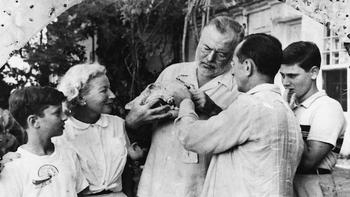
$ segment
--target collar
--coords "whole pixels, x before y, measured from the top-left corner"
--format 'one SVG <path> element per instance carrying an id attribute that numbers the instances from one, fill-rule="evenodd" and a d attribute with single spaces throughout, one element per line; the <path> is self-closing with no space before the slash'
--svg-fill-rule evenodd
<path id="1" fill-rule="evenodd" d="M 277 85 L 269 83 L 262 83 L 264 84 L 260 84 L 249 90 L 247 93 L 248 94 L 252 95 L 257 93 L 259 92 L 268 91 L 276 93 L 280 95 L 281 95 L 281 93 L 280 89 Z"/>
<path id="2" fill-rule="evenodd" d="M 72 124 L 73 127 L 77 129 L 84 130 L 90 127 L 91 126 L 96 125 L 104 128 L 108 126 L 108 120 L 107 116 L 106 116 L 103 114 L 102 113 L 99 119 L 96 123 L 93 124 L 85 123 L 76 119 L 72 116 L 68 119 Z"/>
<path id="3" fill-rule="evenodd" d="M 233 84 L 233 78 L 232 69 L 231 69 L 225 73 L 220 75 L 209 81 L 209 82 L 202 86 L 204 89 L 208 89 L 209 88 L 213 85 L 220 84 L 222 84 L 227 87 L 231 87 Z M 197 62 L 193 61 L 195 62 L 190 62 L 190 65 L 186 65 L 186 69 L 183 69 L 179 72 L 178 77 L 184 78 L 188 78 L 188 82 L 189 81 L 198 88 L 197 75 L 197 69 L 198 65 Z M 206 87 L 206 86 L 211 86 L 207 88 Z"/>
<path id="4" fill-rule="evenodd" d="M 188 83 L 194 85 L 197 89 L 198 87 L 198 85 L 196 73 L 197 64 L 194 60 L 194 62 L 188 62 L 184 64 L 188 64 L 181 67 L 181 68 L 178 72 L 176 77 L 178 77 Z"/>
<path id="5" fill-rule="evenodd" d="M 314 101 L 323 96 L 327 96 L 326 95 L 325 91 L 321 90 L 322 91 L 319 91 L 314 94 L 301 103 L 300 106 L 302 106 L 306 108 L 309 108 Z"/>
<path id="6" fill-rule="evenodd" d="M 218 76 L 212 80 L 217 80 L 218 82 L 219 83 L 220 83 L 226 86 L 227 87 L 228 87 L 232 86 L 233 80 L 233 76 L 232 69 L 230 69 L 230 70 L 223 74 Z"/>

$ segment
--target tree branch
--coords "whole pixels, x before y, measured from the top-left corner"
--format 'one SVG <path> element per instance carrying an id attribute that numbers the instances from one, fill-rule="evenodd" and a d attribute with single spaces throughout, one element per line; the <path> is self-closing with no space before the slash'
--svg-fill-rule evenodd
<path id="1" fill-rule="evenodd" d="M 187 12 L 185 16 L 184 23 L 183 33 L 182 44 L 182 62 L 185 62 L 186 60 L 186 53 L 185 55 L 186 47 L 186 42 L 187 34 L 188 24 L 189 18 L 193 10 L 194 5 L 196 1 L 197 0 L 188 0 L 188 8 Z"/>

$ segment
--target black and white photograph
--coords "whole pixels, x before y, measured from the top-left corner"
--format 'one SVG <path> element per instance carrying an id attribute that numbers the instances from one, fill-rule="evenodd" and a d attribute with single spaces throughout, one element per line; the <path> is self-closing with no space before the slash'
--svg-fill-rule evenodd
<path id="1" fill-rule="evenodd" d="M 350 93 L 347 88 L 350 83 L 350 0 L 0 0 L 0 197 L 350 197 Z"/>

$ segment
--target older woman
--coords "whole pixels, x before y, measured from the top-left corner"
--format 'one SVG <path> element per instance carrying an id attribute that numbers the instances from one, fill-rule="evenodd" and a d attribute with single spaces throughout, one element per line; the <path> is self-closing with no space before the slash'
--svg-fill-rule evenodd
<path id="1" fill-rule="evenodd" d="M 85 194 L 94 196 L 97 195 L 123 197 L 127 196 L 122 193 L 121 177 L 127 157 L 127 148 L 129 145 L 129 140 L 125 132 L 124 120 L 116 116 L 108 115 L 111 112 L 113 100 L 116 97 L 110 89 L 110 84 L 103 66 L 96 64 L 82 64 L 71 67 L 63 77 L 57 88 L 64 93 L 67 98 L 67 107 L 70 111 L 71 115 L 66 122 L 66 126 L 63 135 L 55 139 L 55 143 L 62 144 L 70 146 L 78 153 L 83 171 L 89 183 L 89 187 Z"/>

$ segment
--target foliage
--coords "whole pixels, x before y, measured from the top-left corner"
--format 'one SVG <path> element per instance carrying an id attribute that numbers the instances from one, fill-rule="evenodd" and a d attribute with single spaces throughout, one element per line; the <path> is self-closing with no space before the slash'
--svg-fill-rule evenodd
<path id="1" fill-rule="evenodd" d="M 24 74 L 28 78 L 32 77 L 36 78 L 40 85 L 50 85 L 49 75 L 62 75 L 70 66 L 86 61 L 85 49 L 81 42 L 89 38 L 97 38 L 96 58 L 92 53 L 91 60 L 99 62 L 107 67 L 112 89 L 117 95 L 119 112 L 123 113 L 122 109 L 126 102 L 135 97 L 148 83 L 153 82 L 158 74 L 150 71 L 145 67 L 149 60 L 155 57 L 159 60 L 161 68 L 180 60 L 180 44 L 186 0 L 146 0 L 142 1 L 134 0 L 87 0 L 73 7 L 58 17 L 57 20 L 48 25 L 37 37 L 16 53 L 20 55 L 35 70 L 39 70 L 39 75 L 34 75 L 30 72 Z M 17 74 L 22 71 L 13 68 L 10 73 Z M 27 82 L 20 82 L 15 86 L 21 86 Z"/>
<path id="2" fill-rule="evenodd" d="M 36 77 L 38 73 L 38 69 L 36 66 L 32 66 L 27 68 L 17 67 L 11 67 L 8 62 L 2 67 L 1 72 L 2 75 L 1 78 L 5 77 L 4 81 L 11 87 L 14 88 L 19 87 L 27 85 L 25 84 L 35 85 L 37 84 L 36 80 L 35 76 Z"/>
<path id="3" fill-rule="evenodd" d="M 184 20 L 184 24 L 182 40 L 182 50 L 181 48 L 182 54 L 182 61 L 186 61 L 187 60 L 186 55 L 187 34 L 189 30 L 188 26 L 190 25 L 192 28 L 192 32 L 194 35 L 196 45 L 197 44 L 199 40 L 199 36 L 201 31 L 203 28 L 209 21 L 211 2 L 211 0 L 191 0 L 187 1 L 187 7 L 186 14 Z M 200 28 L 197 27 L 199 26 Z"/>
<path id="4" fill-rule="evenodd" d="M 118 52 L 122 50 L 122 56 L 128 78 L 121 76 L 128 84 L 127 88 L 131 91 L 128 92 L 128 97 L 131 98 L 135 97 L 148 83 L 154 81 L 156 73 L 149 73 L 145 68 L 146 61 L 155 56 L 160 57 L 160 63 L 163 68 L 173 62 L 177 62 L 179 59 L 179 43 L 182 29 L 183 13 L 183 9 L 185 4 L 185 0 L 161 0 L 157 1 L 153 0 L 146 0 L 142 1 L 134 0 L 129 0 L 127 1 L 118 1 L 116 4 L 121 19 L 122 25 L 118 27 L 122 32 L 121 38 L 126 41 L 126 45 L 122 46 Z"/>
<path id="5" fill-rule="evenodd" d="M 0 108 L 8 108 L 8 98 L 10 94 L 11 89 L 10 85 L 9 85 L 3 81 L 3 77 L 4 76 L 0 75 Z"/>
<path id="6" fill-rule="evenodd" d="M 62 74 L 71 66 L 86 60 L 84 48 L 79 42 L 87 38 L 87 35 L 84 28 L 80 28 L 84 21 L 79 21 L 73 20 L 71 16 L 65 13 L 55 22 L 47 26 L 45 34 L 42 30 L 35 42 L 29 42 L 26 46 L 21 49 L 20 53 L 26 62 L 33 66 L 37 66 L 40 72 L 38 79 L 39 85 L 55 85 L 49 83 L 49 74 Z"/>
<path id="7" fill-rule="evenodd" d="M 348 36 L 350 39 L 350 1 L 340 0 L 335 1 L 331 0 L 279 0 L 285 2 L 293 7 L 298 10 L 314 19 L 319 22 L 328 26 L 340 36 Z"/>
<path id="8" fill-rule="evenodd" d="M 140 1 L 134 0 L 126 0 L 113 2 L 108 6 L 104 6 L 101 10 L 90 17 L 91 23 L 95 25 L 95 31 L 98 37 L 97 44 L 97 54 L 99 62 L 107 67 L 112 87 L 118 98 L 120 110 L 122 109 L 126 102 L 138 95 L 143 88 L 148 84 L 154 81 L 158 73 L 150 72 L 145 66 L 150 58 L 157 56 L 159 57 L 162 68 L 170 64 L 179 60 L 178 52 L 179 48 L 180 33 L 182 29 L 183 12 L 184 0 L 178 0 L 174 1 L 168 0 L 161 0 L 157 1 L 151 0 Z"/>

